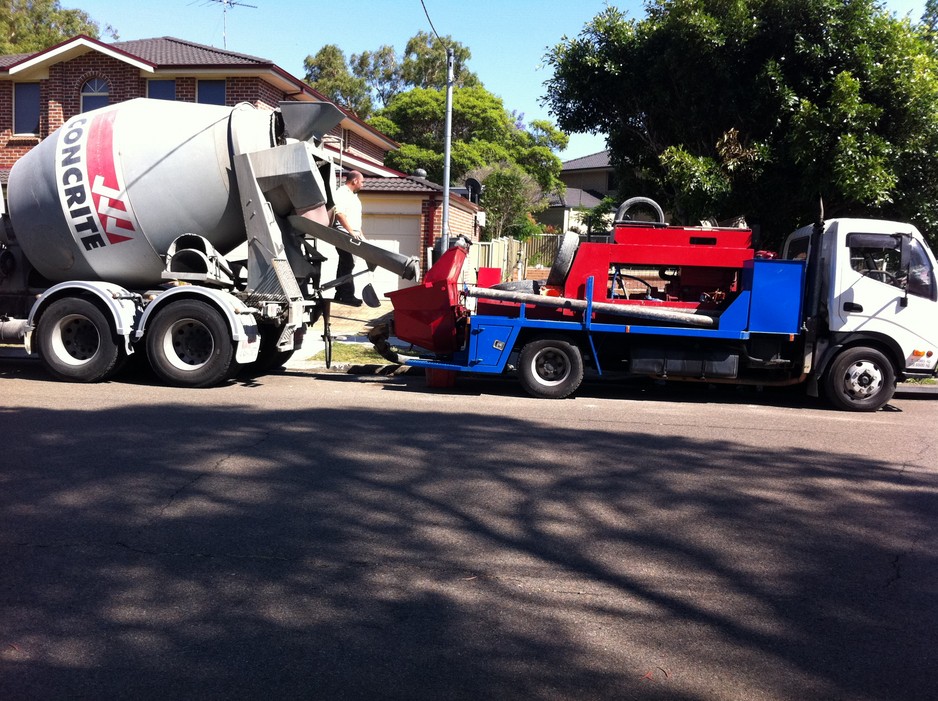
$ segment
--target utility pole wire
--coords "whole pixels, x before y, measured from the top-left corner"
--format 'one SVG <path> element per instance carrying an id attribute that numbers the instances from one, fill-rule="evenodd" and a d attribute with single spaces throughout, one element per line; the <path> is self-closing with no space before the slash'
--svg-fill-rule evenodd
<path id="1" fill-rule="evenodd" d="M 424 0 L 420 0 L 420 2 L 431 29 L 437 38 L 447 49 L 449 48 L 444 40 L 440 36 L 435 28 L 431 19 Z"/>

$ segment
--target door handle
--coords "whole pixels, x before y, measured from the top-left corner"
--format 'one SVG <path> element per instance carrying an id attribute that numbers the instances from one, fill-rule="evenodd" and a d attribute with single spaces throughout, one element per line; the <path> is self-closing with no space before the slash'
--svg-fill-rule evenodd
<path id="1" fill-rule="evenodd" d="M 856 303 L 850 302 L 845 302 L 843 305 L 843 310 L 846 312 L 858 312 L 858 313 L 863 311 L 862 305 Z"/>

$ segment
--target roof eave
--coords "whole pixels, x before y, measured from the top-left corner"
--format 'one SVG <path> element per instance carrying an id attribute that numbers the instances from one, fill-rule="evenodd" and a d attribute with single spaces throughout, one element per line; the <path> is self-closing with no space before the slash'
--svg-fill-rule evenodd
<path id="1" fill-rule="evenodd" d="M 42 51 L 36 53 L 8 67 L 7 71 L 9 75 L 46 70 L 50 65 L 73 58 L 89 51 L 96 51 L 137 68 L 143 72 L 150 73 L 154 72 L 155 68 L 153 64 L 87 36 L 79 35 Z"/>

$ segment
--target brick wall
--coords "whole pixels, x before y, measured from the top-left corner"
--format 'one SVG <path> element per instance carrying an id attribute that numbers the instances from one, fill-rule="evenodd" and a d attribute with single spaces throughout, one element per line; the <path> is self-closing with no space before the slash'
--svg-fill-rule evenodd
<path id="1" fill-rule="evenodd" d="M 0 169 L 7 170 L 12 167 L 13 163 L 32 148 L 39 143 L 39 137 L 21 137 L 13 138 L 13 83 L 0 83 Z"/>
<path id="2" fill-rule="evenodd" d="M 284 100 L 284 93 L 265 81 L 258 77 L 229 77 L 226 81 L 226 105 L 233 106 L 242 102 L 247 102 L 259 107 L 265 107 L 271 109 L 276 108 L 279 102 Z"/>
<path id="3" fill-rule="evenodd" d="M 21 157 L 81 109 L 80 91 L 83 84 L 89 79 L 100 78 L 108 83 L 111 103 L 121 102 L 138 97 L 145 97 L 147 93 L 147 78 L 141 76 L 139 70 L 123 62 L 96 52 L 88 52 L 82 56 L 50 66 L 48 78 L 40 81 L 40 134 L 36 137 L 13 137 L 13 82 L 0 80 L 0 169 L 7 170 Z M 226 81 L 226 104 L 232 106 L 241 102 L 249 102 L 260 108 L 275 108 L 279 102 L 288 99 L 281 90 L 259 77 L 228 77 Z M 176 82 L 176 101 L 195 102 L 197 93 L 197 79 L 190 77 L 177 77 Z M 363 154 L 366 150 L 363 139 L 357 150 Z M 384 152 L 378 149 L 378 162 L 383 162 Z M 153 76 L 173 78 L 170 74 Z"/>
<path id="4" fill-rule="evenodd" d="M 81 103 L 80 96 L 81 87 L 88 79 L 99 78 L 108 82 L 111 103 L 127 100 L 145 95 L 146 83 L 140 79 L 138 69 L 112 58 L 92 51 L 72 60 L 52 65 L 49 70 L 49 77 L 40 81 L 40 124 L 38 137 L 13 137 L 13 83 L 6 81 L 0 82 L 0 169 L 9 169 L 13 163 L 66 121 L 70 117 L 80 112 Z"/>
<path id="5" fill-rule="evenodd" d="M 431 195 L 421 203 L 421 243 L 420 250 L 421 264 L 425 271 L 428 267 L 428 262 L 426 258 L 426 251 L 428 247 L 432 249 L 442 235 L 442 193 L 438 195 Z M 474 211 L 462 209 L 453 205 L 452 200 L 449 209 L 449 230 L 451 239 L 460 235 L 464 235 L 474 242 L 478 240 L 478 233 Z"/>

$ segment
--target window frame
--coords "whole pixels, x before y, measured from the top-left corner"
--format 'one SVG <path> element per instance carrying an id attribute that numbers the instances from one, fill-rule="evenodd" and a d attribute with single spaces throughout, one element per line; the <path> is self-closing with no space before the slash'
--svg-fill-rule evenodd
<path id="1" fill-rule="evenodd" d="M 111 86 L 107 80 L 99 76 L 93 76 L 84 81 L 80 89 L 80 112 L 83 113 L 96 109 L 105 107 L 111 104 L 110 99 Z M 105 104 L 93 104 L 97 101 L 100 101 L 101 97 L 106 98 Z M 95 106 L 86 106 L 86 99 Z M 97 89 L 85 91 L 89 86 Z M 100 89 L 102 85 L 107 89 L 105 91 Z"/>
<path id="2" fill-rule="evenodd" d="M 177 93 L 176 86 L 176 80 L 172 78 L 168 79 L 147 79 L 147 99 L 158 99 L 170 101 L 175 101 Z M 159 95 L 155 96 L 151 94 L 151 87 L 156 84 L 165 87 L 172 86 L 172 97 Z"/>
<path id="3" fill-rule="evenodd" d="M 226 79 L 198 79 L 196 87 L 196 103 L 201 104 L 216 105 L 225 106 L 227 102 L 227 83 Z M 221 97 L 222 102 L 203 100 L 202 89 L 204 84 L 208 88 L 210 84 L 217 87 L 220 83 L 222 91 Z M 207 92 L 206 97 L 212 97 Z"/>
<path id="4" fill-rule="evenodd" d="M 39 82 L 25 82 L 21 83 L 14 83 L 13 98 L 13 123 L 12 128 L 14 137 L 40 136 L 41 126 L 42 108 L 41 93 L 41 86 Z M 27 96 L 32 103 L 34 97 L 30 95 L 18 95 L 21 87 L 30 87 L 35 89 L 35 131 L 25 131 L 17 127 L 25 120 L 18 112 L 18 106 Z M 29 121 L 32 122 L 31 114 Z"/>

